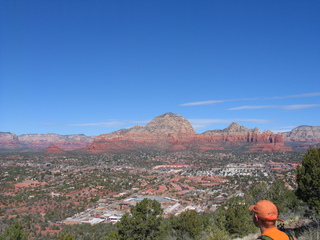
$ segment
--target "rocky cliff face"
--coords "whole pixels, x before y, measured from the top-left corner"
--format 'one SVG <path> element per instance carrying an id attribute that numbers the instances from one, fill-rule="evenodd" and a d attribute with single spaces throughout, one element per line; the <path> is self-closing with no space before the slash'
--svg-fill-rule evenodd
<path id="1" fill-rule="evenodd" d="M 294 150 L 301 151 L 306 150 L 312 147 L 316 148 L 320 148 L 320 126 L 310 126 L 305 125 L 294 128 L 292 131 L 284 133 L 283 132 L 285 142 L 287 142 Z"/>
<path id="2" fill-rule="evenodd" d="M 156 134 L 166 135 L 170 133 L 185 134 L 194 134 L 196 133 L 193 128 L 189 121 L 181 116 L 173 113 L 167 113 L 157 117 L 152 120 L 145 126 L 145 130 L 146 130 L 151 133 Z"/>
<path id="3" fill-rule="evenodd" d="M 95 138 L 94 141 L 98 141 L 103 140 L 110 138 L 114 139 L 121 137 L 131 137 L 136 139 L 139 138 L 153 138 L 161 136 L 166 136 L 169 134 L 196 134 L 190 122 L 181 116 L 173 113 L 167 113 L 157 117 L 152 120 L 144 127 L 140 125 L 137 125 L 131 128 L 127 129 L 122 129 L 109 134 L 102 134 Z"/>
<path id="4" fill-rule="evenodd" d="M 225 129 L 208 131 L 202 134 L 196 133 L 189 121 L 179 115 L 171 113 L 166 113 L 155 118 L 144 127 L 139 125 L 129 129 L 121 130 L 108 134 L 102 134 L 95 138 L 92 144 L 85 148 L 88 152 L 111 152 L 124 150 L 139 150 L 150 149 L 170 151 L 187 150 L 205 151 L 208 150 L 225 150 L 239 144 L 245 145 L 248 152 L 253 151 L 291 151 L 291 149 L 284 145 L 282 134 L 275 134 L 269 131 L 260 132 L 258 128 L 248 129 L 236 123 L 233 123 Z M 262 145 L 259 147 L 255 146 L 258 144 Z"/>
<path id="5" fill-rule="evenodd" d="M 0 132 L 0 150 L 31 149 L 50 149 L 46 151 L 59 151 L 53 147 L 47 148 L 53 144 L 61 150 L 72 150 L 81 149 L 92 153 L 113 152 L 144 150 L 158 150 L 169 151 L 192 150 L 196 151 L 241 149 L 247 152 L 268 151 L 289 151 L 293 150 L 284 143 L 290 143 L 296 149 L 306 149 L 312 146 L 318 146 L 320 143 L 320 127 L 304 126 L 297 127 L 290 132 L 282 134 L 280 133 L 275 134 L 270 131 L 263 131 L 262 134 L 258 128 L 249 129 L 236 123 L 231 123 L 227 128 L 220 130 L 209 130 L 201 134 L 196 133 L 189 121 L 181 116 L 173 113 L 165 113 L 153 119 L 147 124 L 143 126 L 138 125 L 128 129 L 123 129 L 107 134 L 102 134 L 94 138 L 83 135 L 34 134 L 27 134 L 18 136 L 11 133 Z M 306 144 L 300 144 L 302 140 Z"/>
<path id="6" fill-rule="evenodd" d="M 128 129 L 124 129 L 108 134 L 104 134 L 100 135 L 94 139 L 93 143 L 86 148 L 87 151 L 92 152 L 117 151 L 126 150 L 152 149 L 157 150 L 184 150 L 187 148 L 180 143 L 183 142 L 188 142 L 192 137 L 196 136 L 196 133 L 188 120 L 179 115 L 171 113 L 166 113 L 155 118 L 151 121 L 145 127 L 138 125 Z"/>
<path id="7" fill-rule="evenodd" d="M 222 130 L 210 130 L 205 132 L 204 135 L 210 136 L 211 138 L 219 141 L 230 142 L 239 142 L 239 141 L 251 143 L 273 143 L 275 144 L 280 143 L 284 143 L 283 137 L 282 134 L 274 134 L 273 132 L 269 131 L 263 131 L 261 134 L 259 129 L 258 128 L 248 129 L 236 123 L 231 123 L 228 127 Z"/>
<path id="8" fill-rule="evenodd" d="M 294 128 L 292 131 L 285 133 L 284 134 L 285 140 L 289 142 L 305 141 L 306 142 L 318 142 L 320 139 L 320 126 L 310 126 L 305 125 Z"/>
<path id="9" fill-rule="evenodd" d="M 45 153 L 52 154 L 61 154 L 66 152 L 62 150 L 57 146 L 53 144 L 49 145 L 45 150 L 44 149 Z"/>
<path id="10" fill-rule="evenodd" d="M 26 134 L 18 136 L 12 133 L 8 133 L 0 132 L 0 149 L 16 150 L 23 149 L 43 149 L 47 148 L 50 144 L 55 144 L 59 147 L 64 150 L 73 150 L 83 148 L 92 142 L 93 137 L 89 137 L 82 134 L 74 135 L 67 135 L 51 134 L 53 133 L 47 134 Z"/>
<path id="11" fill-rule="evenodd" d="M 22 149 L 27 147 L 19 141 L 18 136 L 14 134 L 6 132 L 0 132 L 0 151 L 1 149 L 5 150 L 9 150 Z"/>

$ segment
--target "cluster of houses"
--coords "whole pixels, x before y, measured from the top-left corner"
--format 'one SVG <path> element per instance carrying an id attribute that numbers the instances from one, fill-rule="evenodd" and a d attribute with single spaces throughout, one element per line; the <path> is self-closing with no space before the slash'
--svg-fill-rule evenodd
<path id="1" fill-rule="evenodd" d="M 74 215 L 74 216 L 64 219 L 63 223 L 68 225 L 86 223 L 91 224 L 91 225 L 103 222 L 108 222 L 115 223 L 119 221 L 125 212 L 130 212 L 130 207 L 135 205 L 139 202 L 146 198 L 158 201 L 161 205 L 164 211 L 163 216 L 165 217 L 171 214 L 177 215 L 184 211 L 189 210 L 194 210 L 198 212 L 204 211 L 200 206 L 193 205 L 191 204 L 186 206 L 181 204 L 179 200 L 170 197 L 152 196 L 136 196 L 120 201 L 118 206 L 116 203 L 110 204 L 107 203 L 101 199 L 98 201 L 101 203 L 94 208 L 90 208 L 83 212 Z"/>

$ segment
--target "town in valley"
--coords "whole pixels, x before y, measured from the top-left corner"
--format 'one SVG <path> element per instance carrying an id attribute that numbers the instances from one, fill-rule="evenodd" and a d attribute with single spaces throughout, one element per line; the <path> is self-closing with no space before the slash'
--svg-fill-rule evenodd
<path id="1" fill-rule="evenodd" d="M 33 229 L 34 234 L 59 232 L 62 225 L 88 223 L 92 225 L 103 222 L 117 222 L 125 212 L 129 212 L 130 207 L 145 198 L 156 199 L 164 209 L 164 217 L 178 214 L 188 209 L 194 210 L 198 212 L 213 212 L 222 204 L 233 196 L 242 196 L 252 183 L 263 182 L 273 182 L 279 179 L 283 180 L 288 189 L 296 189 L 295 177 L 297 165 L 301 163 L 303 153 L 295 152 L 275 152 L 243 153 L 219 151 L 195 152 L 138 152 L 110 154 L 79 154 L 75 153 L 57 154 L 47 154 L 42 151 L 26 152 L 0 152 L 1 209 L 0 216 L 1 220 L 19 217 L 32 218 L 34 223 Z"/>

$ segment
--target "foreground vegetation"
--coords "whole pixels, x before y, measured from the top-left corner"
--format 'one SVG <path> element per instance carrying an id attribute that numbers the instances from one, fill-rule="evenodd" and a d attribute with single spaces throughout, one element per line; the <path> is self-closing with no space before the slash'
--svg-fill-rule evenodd
<path id="1" fill-rule="evenodd" d="M 267 199 L 273 201 L 279 208 L 281 217 L 286 220 L 284 227 L 289 229 L 295 235 L 300 239 L 307 239 L 312 240 L 319 239 L 320 233 L 320 223 L 318 218 L 320 209 L 320 149 L 311 149 L 302 157 L 302 165 L 297 168 L 297 180 L 298 186 L 297 190 L 289 190 L 282 180 L 277 180 L 270 184 L 267 182 L 260 182 L 253 185 L 245 191 L 244 196 L 232 196 L 213 213 L 199 212 L 188 210 L 176 216 L 172 215 L 167 218 L 162 217 L 163 210 L 158 202 L 154 200 L 145 199 L 130 209 L 130 213 L 126 213 L 117 224 L 102 223 L 92 226 L 88 224 L 74 225 L 66 225 L 57 227 L 58 232 L 44 235 L 36 233 L 30 236 L 34 239 L 74 239 L 85 240 L 89 239 L 120 240 L 145 240 L 149 239 L 178 240 L 190 240 L 194 239 L 213 240 L 243 239 L 250 234 L 254 234 L 258 235 L 257 230 L 252 223 L 252 219 L 247 207 L 261 199 Z M 18 218 L 6 219 L 2 219 L 2 223 L 7 225 L 0 236 L 0 239 L 28 239 L 28 237 L 31 223 L 37 219 L 30 219 L 30 215 L 23 215 Z"/>

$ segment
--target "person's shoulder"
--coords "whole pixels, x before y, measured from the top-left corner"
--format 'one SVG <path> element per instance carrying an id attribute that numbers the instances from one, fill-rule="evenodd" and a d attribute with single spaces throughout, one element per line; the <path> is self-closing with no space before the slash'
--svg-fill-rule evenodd
<path id="1" fill-rule="evenodd" d="M 276 228 L 271 228 L 273 229 L 269 229 L 264 232 L 262 232 L 264 233 L 255 240 L 258 240 L 292 240 L 296 240 L 296 239 L 291 233 L 282 231 Z"/>
<path id="2" fill-rule="evenodd" d="M 286 233 L 289 238 L 289 240 L 296 240 L 296 239 L 290 232 L 286 231 L 283 232 Z"/>
<path id="3" fill-rule="evenodd" d="M 262 235 L 260 236 L 255 240 L 274 240 L 272 238 L 266 235 Z"/>
<path id="4" fill-rule="evenodd" d="M 280 230 L 275 227 L 276 228 L 271 228 L 266 230 L 258 239 L 269 240 L 274 240 L 283 239 L 291 240 L 290 236 L 286 233 Z M 261 238 L 261 236 L 266 236 L 265 238 Z"/>

